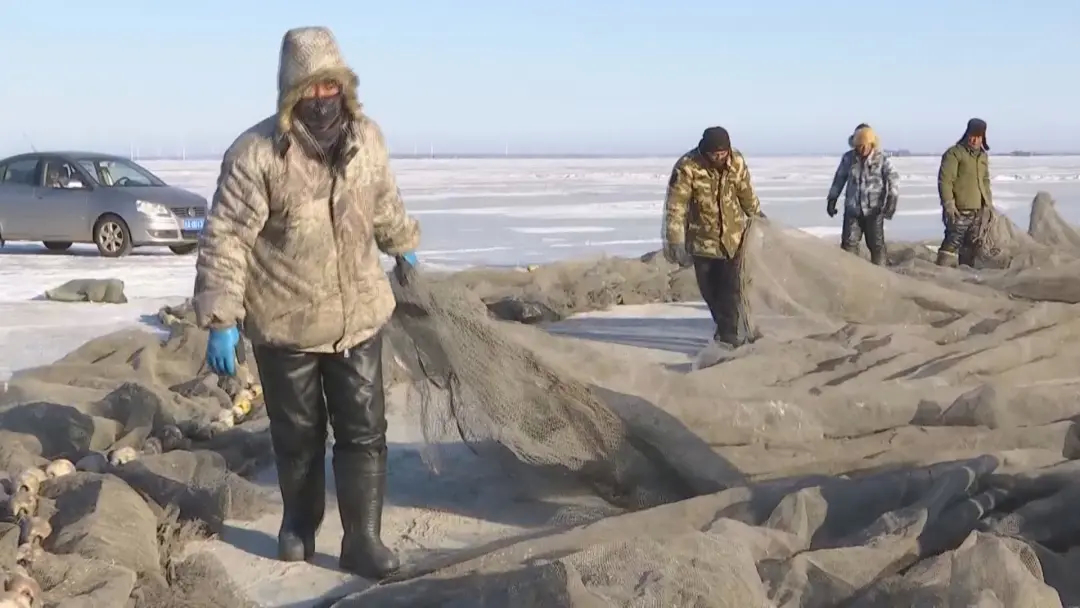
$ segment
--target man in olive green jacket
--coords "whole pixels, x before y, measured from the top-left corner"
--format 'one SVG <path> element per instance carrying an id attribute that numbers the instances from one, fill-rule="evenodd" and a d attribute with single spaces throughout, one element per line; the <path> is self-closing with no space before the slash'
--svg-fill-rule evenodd
<path id="1" fill-rule="evenodd" d="M 734 348 L 753 340 L 743 293 L 743 279 L 740 275 L 737 258 L 750 217 L 763 217 L 745 158 L 738 150 L 732 148 L 728 132 L 723 127 L 711 127 L 705 130 L 698 146 L 683 155 L 675 164 L 668 185 L 665 206 L 663 228 L 664 255 L 669 262 L 694 267 L 699 288 L 716 325 L 715 340 Z"/>
<path id="2" fill-rule="evenodd" d="M 938 179 L 938 186 L 945 228 L 945 234 L 937 256 L 937 265 L 954 266 L 958 264 L 972 265 L 978 253 L 978 229 L 980 213 L 990 210 L 992 203 L 988 158 L 989 146 L 986 139 L 987 122 L 974 117 L 968 123 L 963 137 L 942 156 Z"/>

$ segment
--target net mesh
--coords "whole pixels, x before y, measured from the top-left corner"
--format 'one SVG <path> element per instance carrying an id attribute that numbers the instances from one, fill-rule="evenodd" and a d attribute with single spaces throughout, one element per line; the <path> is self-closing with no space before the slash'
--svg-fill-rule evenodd
<path id="1" fill-rule="evenodd" d="M 0 387 L 0 496 L 7 504 L 0 514 L 15 530 L 0 567 L 8 577 L 20 574 L 35 580 L 40 606 L 111 606 L 215 608 L 223 605 L 248 606 L 221 568 L 208 568 L 205 556 L 188 558 L 183 553 L 185 542 L 221 531 L 226 519 L 252 520 L 273 505 L 269 492 L 239 475 L 265 465 L 272 457 L 259 416 L 237 415 L 236 407 L 250 413 L 249 391 L 241 381 L 220 382 L 203 367 L 207 335 L 165 310 L 162 317 L 172 325 L 168 339 L 140 330 L 122 331 L 92 340 L 53 364 L 18 371 Z M 26 475 L 39 475 L 44 481 L 25 495 L 7 498 Z M 28 542 L 20 529 L 47 521 L 52 529 L 36 542 Z M 46 480 L 43 470 L 52 463 L 66 463 L 66 468 L 52 466 L 63 475 Z M 12 505 L 26 505 L 26 513 L 15 513 Z M 242 428 L 234 425 L 239 420 L 250 421 Z"/>
<path id="2" fill-rule="evenodd" d="M 690 373 L 658 364 L 632 349 L 573 340 L 493 318 L 507 298 L 561 313 L 581 310 L 549 282 L 539 291 L 524 273 L 488 276 L 480 290 L 415 272 L 397 291 L 394 348 L 413 383 L 408 405 L 419 416 L 432 446 L 459 438 L 480 450 L 493 448 L 579 480 L 623 512 L 588 524 L 467 550 L 414 565 L 397 581 L 340 601 L 337 606 L 777 606 L 898 605 L 1063 606 L 1071 597 L 1060 573 L 1070 559 L 1060 551 L 1080 527 L 1065 515 L 1077 477 L 1069 462 L 1077 378 L 1072 363 L 1079 350 L 1070 336 L 1080 330 L 1071 307 L 1078 274 L 1047 265 L 1047 260 L 1077 260 L 1079 241 L 1044 195 L 1034 203 L 1029 234 L 995 211 L 983 220 L 983 253 L 976 268 L 937 268 L 932 250 L 920 244 L 894 246 L 889 269 L 873 266 L 821 239 L 762 220 L 751 224 L 744 249 L 751 310 L 762 337 L 716 365 Z M 667 285 L 685 285 L 688 272 L 647 259 L 623 261 L 617 276 L 596 277 L 607 261 L 592 265 L 591 284 L 604 284 L 609 302 L 641 285 L 634 277 L 664 273 Z M 670 288 L 659 301 L 681 300 Z"/>
<path id="3" fill-rule="evenodd" d="M 653 506 L 685 496 L 665 467 L 644 453 L 619 416 L 593 393 L 590 387 L 549 357 L 506 335 L 478 301 L 451 283 L 429 283 L 413 271 L 406 287 L 397 286 L 398 307 L 395 320 L 403 330 L 396 335 L 396 352 L 415 379 L 408 402 L 416 406 L 425 439 L 431 446 L 461 438 L 476 451 L 506 449 L 524 463 L 559 468 L 579 477 L 610 503 L 630 508 Z M 427 451 L 429 462 L 437 469 L 440 461 L 437 451 Z"/>

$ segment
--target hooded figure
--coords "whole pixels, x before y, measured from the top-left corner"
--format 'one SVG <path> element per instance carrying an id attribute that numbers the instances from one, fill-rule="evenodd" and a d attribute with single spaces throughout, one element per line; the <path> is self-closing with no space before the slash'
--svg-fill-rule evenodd
<path id="1" fill-rule="evenodd" d="M 864 235 L 872 263 L 883 266 L 886 259 L 884 221 L 893 219 L 898 201 L 898 176 L 889 158 L 881 149 L 879 140 L 871 127 L 863 126 L 853 134 L 850 141 L 853 149 L 844 154 L 835 173 L 827 199 L 827 212 L 830 217 L 837 215 L 837 203 L 842 191 L 845 196 L 841 246 L 845 251 L 857 252 Z"/>
<path id="2" fill-rule="evenodd" d="M 958 264 L 972 265 L 978 254 L 980 238 L 978 227 L 985 224 L 979 221 L 981 213 L 988 212 L 992 205 L 991 185 L 988 161 L 989 146 L 986 139 L 987 123 L 983 120 L 974 118 L 968 121 L 964 134 L 960 140 L 943 154 L 938 174 L 938 187 L 945 233 L 937 258 L 937 264 L 945 266 L 954 266 Z"/>
<path id="3" fill-rule="evenodd" d="M 290 561 L 311 560 L 325 507 L 324 459 L 328 420 L 334 431 L 333 463 L 338 504 L 344 532 L 340 556 L 341 568 L 370 579 L 381 579 L 398 569 L 398 560 L 381 541 L 381 521 L 386 479 L 386 425 L 381 360 L 382 330 L 396 307 L 391 285 L 380 264 L 379 251 L 397 257 L 399 266 L 414 263 L 420 227 L 404 210 L 380 127 L 362 112 L 357 97 L 357 77 L 345 62 L 330 31 L 319 26 L 288 30 L 281 46 L 277 113 L 242 133 L 226 152 L 207 224 L 200 241 L 194 300 L 199 325 L 210 330 L 206 361 L 217 374 L 233 375 L 240 326 L 252 343 L 265 398 L 284 509 L 278 540 L 279 559 Z"/>
<path id="4" fill-rule="evenodd" d="M 861 129 L 871 126 L 866 123 L 860 123 L 853 131 L 851 135 L 849 136 L 848 141 L 849 148 L 854 149 L 855 145 L 854 141 L 854 137 L 855 133 Z"/>
<path id="5" fill-rule="evenodd" d="M 714 340 L 734 348 L 752 340 L 744 286 L 745 281 L 740 272 L 739 253 L 750 218 L 763 216 L 744 156 L 731 146 L 729 133 L 723 127 L 711 127 L 705 130 L 697 146 L 682 156 L 675 164 L 668 184 L 663 223 L 664 255 L 669 262 L 694 267 L 698 286 L 716 325 Z"/>

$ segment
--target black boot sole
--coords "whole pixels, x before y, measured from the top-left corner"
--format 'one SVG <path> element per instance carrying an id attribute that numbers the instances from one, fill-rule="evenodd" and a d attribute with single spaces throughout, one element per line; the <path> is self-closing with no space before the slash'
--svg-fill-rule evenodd
<path id="1" fill-rule="evenodd" d="M 356 558 L 351 556 L 343 557 L 339 560 L 339 569 L 369 580 L 380 581 L 392 576 L 400 571 L 401 565 L 397 558 L 385 547 L 381 552 L 385 550 L 386 558 L 385 564 L 375 564 L 371 559 Z"/>

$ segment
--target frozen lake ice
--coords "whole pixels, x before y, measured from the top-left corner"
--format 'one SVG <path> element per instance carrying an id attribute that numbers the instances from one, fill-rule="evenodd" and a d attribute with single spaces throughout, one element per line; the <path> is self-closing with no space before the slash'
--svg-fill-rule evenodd
<path id="1" fill-rule="evenodd" d="M 659 248 L 663 195 L 674 158 L 610 159 L 401 159 L 393 161 L 406 205 L 422 222 L 424 237 L 419 256 L 427 266 L 450 270 L 476 265 L 520 265 L 585 256 L 635 256 Z M 191 293 L 194 274 L 194 256 L 174 256 L 166 249 L 145 249 L 123 259 L 101 259 L 91 246 L 78 246 L 63 254 L 47 252 L 39 243 L 9 243 L 0 253 L 0 342 L 6 346 L 0 359 L 0 379 L 19 368 L 51 362 L 90 338 L 128 326 L 147 326 L 142 319 L 166 303 L 178 302 Z M 750 169 L 765 211 L 772 219 L 828 239 L 838 239 L 840 219 L 825 216 L 823 202 L 839 157 L 749 157 Z M 995 202 L 1009 217 L 1026 227 L 1029 204 L 1037 191 L 1046 190 L 1055 197 L 1064 218 L 1080 224 L 1080 157 L 993 157 L 991 161 Z M 888 237 L 901 240 L 935 238 L 941 233 L 936 187 L 937 157 L 894 158 L 902 180 L 898 216 L 888 226 Z M 62 304 L 32 300 L 43 292 L 73 278 L 108 278 L 124 279 L 130 303 L 123 305 Z M 148 161 L 143 163 L 167 182 L 210 197 L 220 168 L 218 161 Z"/>

